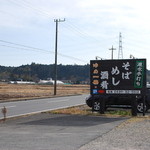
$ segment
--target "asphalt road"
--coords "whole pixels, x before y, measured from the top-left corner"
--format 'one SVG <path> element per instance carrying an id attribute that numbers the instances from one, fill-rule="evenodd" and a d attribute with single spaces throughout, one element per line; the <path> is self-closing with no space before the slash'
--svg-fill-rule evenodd
<path id="1" fill-rule="evenodd" d="M 9 118 L 24 115 L 34 113 L 39 113 L 44 111 L 53 110 L 61 108 L 65 108 L 67 107 L 74 106 L 78 105 L 85 104 L 85 97 L 88 95 L 77 95 L 79 96 L 75 96 L 59 97 L 52 98 L 40 99 L 32 100 L 22 101 L 10 102 L 4 103 L 0 103 L 0 109 L 1 111 L 4 106 L 5 106 L 7 110 L 7 112 L 6 117 Z M 0 118 L 1 119 L 3 118 L 3 114 L 2 114 L 0 110 Z"/>
<path id="2" fill-rule="evenodd" d="M 106 134 L 126 119 L 127 118 L 119 118 L 121 117 L 115 118 L 90 116 L 74 115 L 54 114 L 40 113 L 42 114 L 31 115 L 31 116 L 8 120 L 4 123 L 0 123 L 0 149 L 3 150 L 78 150 L 79 148 L 93 140 Z"/>

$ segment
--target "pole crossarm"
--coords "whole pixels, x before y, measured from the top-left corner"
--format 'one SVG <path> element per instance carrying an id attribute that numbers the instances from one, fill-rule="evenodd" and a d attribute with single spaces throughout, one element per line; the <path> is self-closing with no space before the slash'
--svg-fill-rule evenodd
<path id="1" fill-rule="evenodd" d="M 62 22 L 66 21 L 65 17 L 62 21 L 62 19 L 54 19 L 54 22 Z"/>

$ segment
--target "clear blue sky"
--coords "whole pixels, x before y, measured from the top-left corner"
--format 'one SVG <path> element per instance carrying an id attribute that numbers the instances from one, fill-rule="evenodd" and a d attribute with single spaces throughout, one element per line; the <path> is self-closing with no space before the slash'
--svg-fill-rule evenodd
<path id="1" fill-rule="evenodd" d="M 58 64 L 86 64 L 97 56 L 107 59 L 111 59 L 111 51 L 109 50 L 112 46 L 117 49 L 114 52 L 114 58 L 118 60 L 119 38 L 120 31 L 122 35 L 123 58 L 128 59 L 130 55 L 132 55 L 137 58 L 147 58 L 147 68 L 150 69 L 150 17 L 149 0 L 74 0 L 0 0 L 0 53 L 1 51 L 0 60 L 0 65 L 9 66 L 18 66 L 32 63 L 32 62 L 44 64 L 54 64 L 55 38 L 55 24 L 54 19 L 61 19 L 66 18 L 66 22 L 59 22 L 58 43 Z"/>

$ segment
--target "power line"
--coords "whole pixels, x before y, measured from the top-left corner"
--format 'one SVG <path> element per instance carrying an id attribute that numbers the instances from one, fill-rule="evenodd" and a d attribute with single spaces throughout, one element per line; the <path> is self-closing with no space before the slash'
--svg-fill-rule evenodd
<path id="1" fill-rule="evenodd" d="M 79 27 L 78 28 L 75 26 L 71 24 L 71 25 L 67 23 L 66 24 L 62 24 L 62 26 L 64 26 L 67 30 L 67 34 L 68 32 L 68 31 L 72 31 L 68 35 L 64 36 L 69 38 L 67 40 L 71 41 L 66 44 L 68 45 L 64 45 L 63 43 L 63 47 L 67 47 L 67 48 L 72 46 L 74 48 L 78 45 L 80 45 L 79 49 L 97 49 L 98 47 L 102 47 L 106 45 L 106 43 L 105 45 L 106 39 L 103 38 L 99 39 L 101 38 L 96 38 L 85 32 L 81 31 L 81 29 L 78 29 Z M 82 38 L 80 41 L 79 38 Z M 70 35 L 71 34 L 72 35 L 70 38 Z M 107 39 L 108 41 L 108 38 Z"/>
<path id="2" fill-rule="evenodd" d="M 25 2 L 26 1 L 20 1 L 24 3 L 25 4 L 23 4 L 19 2 L 19 3 L 15 0 L 16 1 L 10 0 L 9 1 L 9 2 L 22 7 L 25 8 L 33 10 L 35 13 L 40 14 L 43 16 L 48 17 L 49 17 L 51 16 L 47 13 L 43 11 L 41 11 L 41 9 L 36 8 L 31 5 L 30 6 L 31 2 L 30 4 Z"/>
<path id="3" fill-rule="evenodd" d="M 0 45 L 0 46 L 7 47 L 15 49 L 21 49 L 29 51 L 29 50 L 34 51 L 43 52 L 47 53 L 51 53 L 56 54 L 52 51 L 46 50 L 38 48 L 33 47 L 20 44 L 7 41 L 3 40 L 0 40 L 0 42 L 1 42 L 14 45 L 20 46 L 21 47 L 16 47 L 8 45 Z M 65 57 L 70 59 L 77 60 L 81 62 L 87 63 L 88 62 L 81 59 L 71 56 L 66 55 L 61 53 L 58 53 L 59 56 Z"/>
<path id="4" fill-rule="evenodd" d="M 38 13 L 39 14 L 43 15 L 47 17 L 51 17 L 49 13 L 45 11 L 38 8 L 33 7 L 30 2 L 27 3 L 26 1 L 22 1 L 22 4 L 20 3 L 15 2 L 17 1 L 9 0 L 11 2 L 22 7 L 34 10 L 34 12 Z M 99 42 L 101 42 L 99 39 L 92 37 L 89 33 L 81 31 L 81 29 L 79 29 L 79 27 L 71 23 L 67 23 L 67 29 L 68 27 L 68 26 L 74 31 L 80 35 L 85 39 L 85 37 L 87 37 Z M 53 12 L 52 15 L 54 15 Z"/>
<path id="5" fill-rule="evenodd" d="M 106 40 L 104 39 L 100 40 L 99 38 L 96 38 L 91 35 L 87 32 L 83 32 L 83 30 L 81 30 L 78 26 L 73 24 L 70 21 L 69 23 L 62 25 L 66 28 L 71 31 L 76 32 L 79 36 L 85 40 L 86 43 L 85 43 L 86 49 L 88 45 L 91 44 L 93 44 L 91 45 L 90 45 L 91 47 L 94 43 L 96 45 L 94 42 L 98 42 L 97 45 L 103 45 L 101 44 L 103 44 L 102 41 Z M 48 13 L 50 12 L 45 11 L 38 7 L 35 7 L 35 5 L 31 5 L 33 4 L 29 1 L 28 2 L 24 0 L 25 1 L 21 1 L 9 0 L 9 2 L 10 2 L 21 7 L 30 9 L 34 11 L 34 12 L 39 14 L 40 15 L 47 17 L 52 17 L 50 16 L 55 14 L 52 13 Z M 59 54 L 57 55 L 60 55 L 64 57 L 64 56 L 64 54 L 57 53 Z M 65 56 L 65 57 L 72 58 L 71 56 Z M 90 42 L 86 42 L 88 40 L 90 40 Z M 74 59 L 78 60 L 77 58 Z M 83 43 L 82 46 L 84 46 Z M 52 53 L 54 53 L 53 51 Z M 81 61 L 80 59 L 79 61 Z M 80 47 L 81 49 L 81 46 Z M 41 52 L 41 49 L 40 50 Z M 83 60 L 82 61 L 83 63 Z"/>
<path id="6" fill-rule="evenodd" d="M 24 48 L 20 47 L 16 47 L 7 45 L 0 45 L 1 46 L 11 48 L 24 50 L 31 51 L 31 49 Z M 33 50 L 32 48 L 32 51 L 36 51 L 37 53 L 37 50 Z M 46 51 L 44 52 L 49 53 L 50 52 Z M 45 51 L 41 51 L 43 52 Z M 39 52 L 39 51 L 38 50 L 38 52 Z M 54 52 L 53 51 L 53 53 L 54 53 Z"/>
<path id="7" fill-rule="evenodd" d="M 10 2 L 16 5 L 26 8 L 33 10 L 34 12 L 46 17 L 51 17 L 52 15 L 55 16 L 55 15 L 54 13 L 50 13 L 47 11 L 45 11 L 40 8 L 35 7 L 35 5 L 32 5 L 31 1 L 25 1 L 25 0 L 23 1 L 9 0 L 6 2 Z M 82 31 L 83 30 L 79 29 L 79 27 L 75 25 L 70 22 L 68 25 L 71 27 L 69 28 L 73 30 L 82 36 L 83 38 L 84 36 L 88 37 L 88 36 L 92 38 L 91 39 L 94 39 L 92 40 L 96 39 L 94 40 L 101 42 L 101 40 L 91 37 L 91 35 Z"/>
<path id="8" fill-rule="evenodd" d="M 3 40 L 0 40 L 0 42 L 2 42 L 14 45 L 24 47 L 28 49 L 36 50 L 44 52 L 48 52 L 55 53 L 52 51 L 50 51 L 42 49 L 29 46 L 21 44 L 11 42 Z M 10 45 L 10 47 L 11 47 L 11 46 Z"/>
<path id="9" fill-rule="evenodd" d="M 99 38 L 96 38 L 92 36 L 87 32 L 83 32 L 79 27 L 75 25 L 70 22 L 66 24 L 64 24 L 64 27 L 65 25 L 68 30 L 68 26 L 72 31 L 74 31 L 80 35 L 80 37 L 84 38 L 85 40 L 85 37 L 91 39 L 93 41 L 97 42 L 102 43 L 102 39 L 101 41 Z M 103 40 L 103 42 L 104 41 L 106 40 Z M 108 38 L 107 37 L 107 39 L 108 39 Z M 113 38 L 112 37 L 112 39 L 113 39 Z"/>
<path id="10" fill-rule="evenodd" d="M 102 40 L 100 40 L 91 36 L 91 35 L 85 32 L 81 31 L 78 26 L 74 25 L 72 23 L 68 23 L 70 24 L 64 25 L 65 27 L 66 28 L 70 30 L 70 31 L 74 31 L 74 32 L 78 33 L 78 34 L 81 38 L 85 40 L 85 42 L 80 44 L 83 46 L 85 45 L 86 47 L 90 44 L 95 45 L 95 43 L 92 42 L 88 43 L 90 42 L 86 42 L 89 38 L 90 40 L 91 41 L 99 42 L 97 43 L 99 46 L 99 44 L 101 45 L 102 44 Z M 31 4 L 30 2 L 28 3 L 25 1 L 18 2 L 18 1 L 9 0 L 9 2 L 10 2 L 16 5 L 26 8 L 30 9 L 39 14 L 43 15 L 47 17 L 50 17 L 50 14 L 48 12 L 44 11 L 41 9 L 35 7 L 29 4 Z"/>
<path id="11" fill-rule="evenodd" d="M 28 2 L 26 1 L 20 1 L 22 2 L 18 1 L 10 0 L 8 1 L 16 5 L 21 6 L 21 7 L 30 9 L 37 13 L 42 15 L 43 16 L 47 17 L 51 17 L 51 15 L 55 16 L 55 14 L 53 13 L 50 14 L 50 13 L 39 8 L 34 7 L 28 0 Z M 99 38 L 92 37 L 89 33 L 85 32 L 82 31 L 79 27 L 75 25 L 70 22 L 68 24 L 67 22 L 67 26 L 65 23 L 64 26 L 68 29 L 74 31 L 81 37 L 85 40 L 86 40 L 86 38 L 93 40 L 91 41 L 99 42 L 98 45 L 100 44 L 100 45 L 102 44 L 102 40 L 97 39 Z M 86 44 L 87 46 L 87 41 Z"/>

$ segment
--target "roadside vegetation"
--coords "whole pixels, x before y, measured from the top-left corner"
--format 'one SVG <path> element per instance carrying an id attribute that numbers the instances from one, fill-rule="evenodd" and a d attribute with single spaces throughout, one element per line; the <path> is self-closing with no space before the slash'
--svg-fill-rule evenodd
<path id="1" fill-rule="evenodd" d="M 80 115 L 89 115 L 100 116 L 111 117 L 109 116 L 114 117 L 129 117 L 133 114 L 131 114 L 131 110 L 129 109 L 109 109 L 104 113 L 106 114 L 101 114 L 98 112 L 92 112 L 92 109 L 90 108 L 86 105 L 79 105 L 81 106 L 77 106 L 61 109 L 55 110 L 47 112 L 48 113 L 59 114 Z"/>

